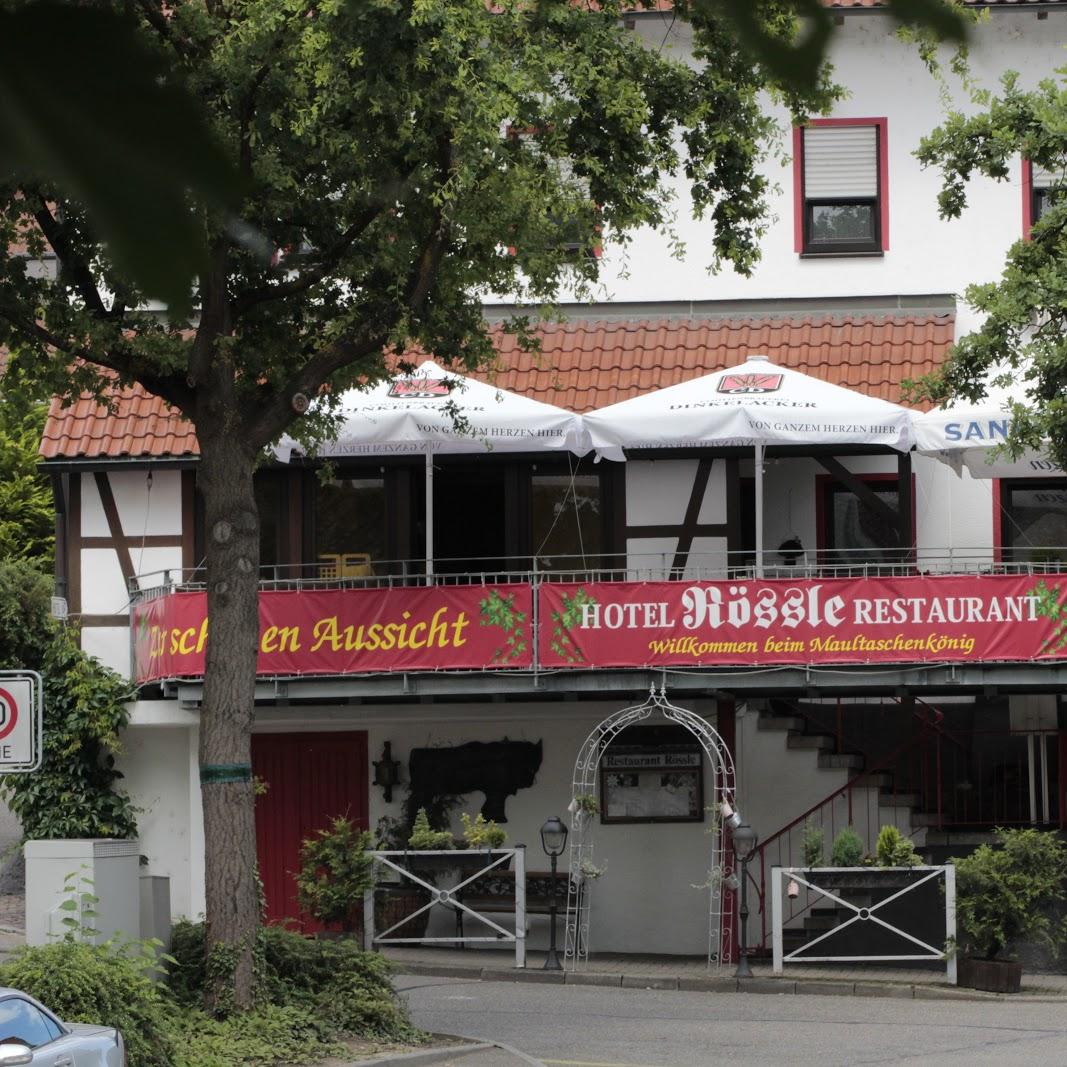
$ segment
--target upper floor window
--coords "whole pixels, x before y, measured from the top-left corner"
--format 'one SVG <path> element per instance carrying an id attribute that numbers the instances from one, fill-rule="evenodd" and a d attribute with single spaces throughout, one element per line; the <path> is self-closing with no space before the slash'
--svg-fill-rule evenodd
<path id="1" fill-rule="evenodd" d="M 1024 237 L 1029 238 L 1031 228 L 1043 215 L 1050 205 L 1063 196 L 1067 189 L 1067 173 L 1050 170 L 1023 160 L 1023 223 Z"/>
<path id="2" fill-rule="evenodd" d="M 814 120 L 810 125 L 794 130 L 794 151 L 796 215 L 796 251 L 809 255 L 839 255 L 880 253 L 888 249 L 888 214 L 886 180 L 886 119 Z"/>
<path id="3" fill-rule="evenodd" d="M 1049 480 L 1029 479 L 1017 481 L 1001 481 L 1000 486 L 1000 546 L 1005 562 L 1038 564 L 1067 560 L 1067 479 L 1058 478 Z"/>
<path id="4" fill-rule="evenodd" d="M 840 567 L 860 567 L 872 563 L 891 563 L 902 559 L 908 548 L 901 543 L 899 480 L 895 475 L 857 475 L 858 479 L 866 486 L 866 495 L 862 497 L 832 478 L 822 477 L 818 479 L 817 517 L 820 557 L 823 564 Z M 912 511 L 913 527 L 910 542 L 914 541 L 914 511 Z"/>

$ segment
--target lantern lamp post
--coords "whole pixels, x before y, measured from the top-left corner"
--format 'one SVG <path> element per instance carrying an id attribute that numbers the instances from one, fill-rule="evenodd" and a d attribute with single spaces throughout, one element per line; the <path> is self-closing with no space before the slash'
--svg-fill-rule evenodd
<path id="1" fill-rule="evenodd" d="M 758 842 L 758 836 L 747 822 L 740 820 L 738 825 L 732 829 L 732 844 L 735 855 L 740 867 L 739 952 L 735 978 L 751 978 L 753 974 L 748 958 L 747 943 L 747 919 L 749 914 L 747 900 L 747 863 Z"/>
<path id="2" fill-rule="evenodd" d="M 557 950 L 556 932 L 558 905 L 557 886 L 557 862 L 565 847 L 569 832 L 567 827 L 557 815 L 546 820 L 540 831 L 543 849 L 551 862 L 551 889 L 549 914 L 550 918 L 550 944 L 544 967 L 549 970 L 563 970 Z"/>

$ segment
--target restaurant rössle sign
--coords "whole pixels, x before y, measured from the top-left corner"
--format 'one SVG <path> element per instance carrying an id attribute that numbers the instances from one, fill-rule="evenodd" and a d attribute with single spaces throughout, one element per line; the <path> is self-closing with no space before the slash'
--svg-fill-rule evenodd
<path id="1" fill-rule="evenodd" d="M 985 576 L 915 577 L 883 579 L 741 580 L 729 582 L 687 582 L 543 584 L 540 589 L 539 664 L 545 667 L 702 666 L 849 663 L 951 662 L 1030 659 L 1064 655 L 1057 624 L 1051 616 L 1063 597 L 1058 585 L 1046 576 Z"/>
<path id="2" fill-rule="evenodd" d="M 1064 596 L 1056 576 L 976 576 L 644 582 L 540 583 L 535 631 L 534 588 L 529 584 L 268 591 L 260 594 L 259 674 L 272 676 L 335 675 L 389 671 L 676 666 L 736 666 L 934 662 L 1020 661 L 1066 656 L 1067 610 L 1059 622 Z M 136 681 L 202 676 L 209 628 L 204 592 L 178 592 L 135 604 L 133 617 Z"/>

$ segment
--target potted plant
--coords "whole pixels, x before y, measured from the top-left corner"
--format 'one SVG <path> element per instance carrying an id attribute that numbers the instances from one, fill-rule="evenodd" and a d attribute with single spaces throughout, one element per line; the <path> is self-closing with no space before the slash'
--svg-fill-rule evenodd
<path id="1" fill-rule="evenodd" d="M 955 947 L 961 952 L 958 969 L 958 984 L 994 992 L 1019 992 L 1023 965 L 1010 957 L 1022 941 L 1038 942 L 1054 950 L 1064 941 L 1064 925 L 1052 918 L 1052 910 L 1065 899 L 1065 879 L 1067 875 L 1067 848 L 1055 833 L 1026 829 L 996 829 L 997 845 L 982 845 L 969 856 L 955 860 L 957 889 L 956 911 L 958 935 Z"/>
<path id="2" fill-rule="evenodd" d="M 379 883 L 376 890 L 375 925 L 377 933 L 388 930 L 399 923 L 404 923 L 389 934 L 390 937 L 421 938 L 426 934 L 431 909 L 421 910 L 430 900 L 430 889 L 398 875 L 389 884 Z M 434 852 L 453 849 L 454 843 L 451 832 L 432 829 L 426 808 L 419 808 L 410 830 L 398 819 L 384 819 L 379 822 L 379 847 L 391 851 Z M 442 866 L 434 862 L 440 857 L 421 857 L 415 862 L 409 859 L 407 864 L 413 873 L 426 882 L 434 884 Z"/>
<path id="3" fill-rule="evenodd" d="M 500 848 L 505 844 L 507 837 L 506 831 L 493 820 L 486 820 L 480 812 L 473 820 L 468 814 L 464 813 L 460 816 L 463 827 L 463 838 L 468 847 L 474 849 L 489 849 Z"/>
<path id="4" fill-rule="evenodd" d="M 304 841 L 301 850 L 301 867 L 296 876 L 299 903 L 302 909 L 324 926 L 337 926 L 341 935 L 361 935 L 364 893 L 373 883 L 374 861 L 367 853 L 373 839 L 369 832 L 360 830 L 346 817 L 336 817 L 328 829 L 318 830 L 315 836 Z"/>
<path id="5" fill-rule="evenodd" d="M 822 866 L 824 862 L 825 836 L 823 829 L 815 824 L 809 819 L 804 826 L 801 841 L 801 847 L 805 867 L 810 869 Z"/>

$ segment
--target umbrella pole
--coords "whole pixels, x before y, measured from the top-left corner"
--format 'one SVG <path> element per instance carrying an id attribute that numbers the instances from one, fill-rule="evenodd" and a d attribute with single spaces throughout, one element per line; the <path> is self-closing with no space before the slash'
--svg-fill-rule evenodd
<path id="1" fill-rule="evenodd" d="M 762 579 L 764 575 L 764 540 L 763 517 L 763 472 L 764 446 L 761 442 L 755 445 L 754 482 L 755 526 L 755 576 Z"/>
<path id="2" fill-rule="evenodd" d="M 426 572 L 429 585 L 434 573 L 434 482 L 433 454 L 428 451 L 425 458 L 425 557 Z"/>

